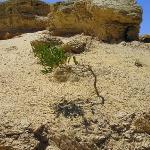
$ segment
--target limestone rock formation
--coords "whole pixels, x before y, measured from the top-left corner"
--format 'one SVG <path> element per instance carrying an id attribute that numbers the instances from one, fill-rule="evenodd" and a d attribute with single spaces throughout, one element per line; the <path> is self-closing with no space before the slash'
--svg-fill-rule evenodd
<path id="1" fill-rule="evenodd" d="M 68 0 L 70 1 L 61 2 L 57 3 L 52 6 L 51 7 L 51 12 L 49 15 L 49 30 L 55 35 L 64 35 L 80 33 L 84 33 L 90 35 L 96 36 L 101 40 L 107 42 L 118 42 L 124 40 L 129 41 L 136 40 L 138 39 L 139 27 L 140 24 L 142 19 L 142 11 L 140 7 L 136 4 L 135 0 L 104 0 L 106 1 L 100 0 Z"/>
<path id="2" fill-rule="evenodd" d="M 145 34 L 147 35 L 144 35 L 140 37 L 140 41 L 146 43 L 150 43 L 150 35 L 149 34 Z"/>
<path id="3" fill-rule="evenodd" d="M 12 36 L 17 34 L 21 32 L 25 32 L 29 31 L 45 29 L 47 20 L 46 17 L 49 12 L 49 5 L 41 1 L 37 0 L 9 0 L 2 3 L 0 3 L 0 39 L 12 37 Z"/>

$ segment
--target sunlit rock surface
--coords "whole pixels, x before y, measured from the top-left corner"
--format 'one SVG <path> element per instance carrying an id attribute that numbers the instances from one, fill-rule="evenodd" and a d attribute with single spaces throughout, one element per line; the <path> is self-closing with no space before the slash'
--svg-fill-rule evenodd
<path id="1" fill-rule="evenodd" d="M 139 27 L 140 24 L 142 19 L 142 11 L 140 7 L 136 4 L 134 0 L 104 0 L 106 1 L 100 0 L 69 0 L 71 1 L 67 1 L 60 3 L 54 4 L 51 9 L 51 13 L 49 15 L 49 30 L 55 35 L 64 35 L 80 33 L 84 33 L 89 35 L 96 36 L 101 40 L 107 42 L 116 42 L 124 40 L 129 41 L 136 40 L 138 39 Z"/>
<path id="2" fill-rule="evenodd" d="M 18 34 L 21 32 L 29 32 L 37 30 L 45 29 L 47 20 L 46 17 L 49 12 L 49 5 L 41 1 L 35 0 L 9 0 L 2 3 L 0 3 L 0 39 L 6 39 Z"/>

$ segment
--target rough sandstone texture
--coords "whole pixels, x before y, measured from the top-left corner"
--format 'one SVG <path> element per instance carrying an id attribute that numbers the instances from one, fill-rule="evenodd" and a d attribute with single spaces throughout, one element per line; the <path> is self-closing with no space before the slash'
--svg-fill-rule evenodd
<path id="1" fill-rule="evenodd" d="M 97 36 L 100 40 L 107 42 L 116 42 L 124 40 L 129 41 L 136 40 L 138 39 L 139 27 L 140 24 L 142 19 L 142 11 L 140 7 L 136 4 L 135 0 L 104 0 L 106 1 L 100 0 L 69 0 L 71 1 L 67 1 L 60 3 L 60 2 L 51 6 L 51 12 L 49 15 L 49 30 L 55 35 L 64 35 L 80 33 L 85 33 L 89 35 Z"/>
<path id="2" fill-rule="evenodd" d="M 0 3 L 0 39 L 10 38 L 15 35 L 19 34 L 21 32 L 27 32 L 37 30 L 41 30 L 46 28 L 46 21 L 47 21 L 46 17 L 49 12 L 49 5 L 41 1 L 37 0 L 9 0 L 2 3 Z"/>

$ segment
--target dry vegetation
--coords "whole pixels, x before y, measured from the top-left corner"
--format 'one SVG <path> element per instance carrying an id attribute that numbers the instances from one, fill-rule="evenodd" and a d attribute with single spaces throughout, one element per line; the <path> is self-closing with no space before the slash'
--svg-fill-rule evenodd
<path id="1" fill-rule="evenodd" d="M 150 114 L 146 114 L 140 117 L 135 121 L 134 125 L 136 129 L 136 132 L 145 133 L 150 134 Z"/>

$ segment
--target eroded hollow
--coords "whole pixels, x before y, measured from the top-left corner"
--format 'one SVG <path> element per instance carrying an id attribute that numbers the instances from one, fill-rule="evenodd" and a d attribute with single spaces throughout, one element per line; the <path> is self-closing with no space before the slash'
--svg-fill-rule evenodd
<path id="1" fill-rule="evenodd" d="M 49 143 L 48 142 L 47 134 L 46 131 L 47 133 L 45 126 L 46 125 L 44 125 L 40 126 L 34 133 L 34 137 L 39 141 L 39 143 L 35 149 L 36 150 L 46 150 L 47 146 L 48 148 Z"/>
<path id="2" fill-rule="evenodd" d="M 82 108 L 80 108 L 82 107 L 78 105 L 73 102 L 67 102 L 65 99 L 64 101 L 54 106 L 54 109 L 57 116 L 58 117 L 62 114 L 64 117 L 69 118 L 73 117 L 84 116 L 84 112 Z"/>

